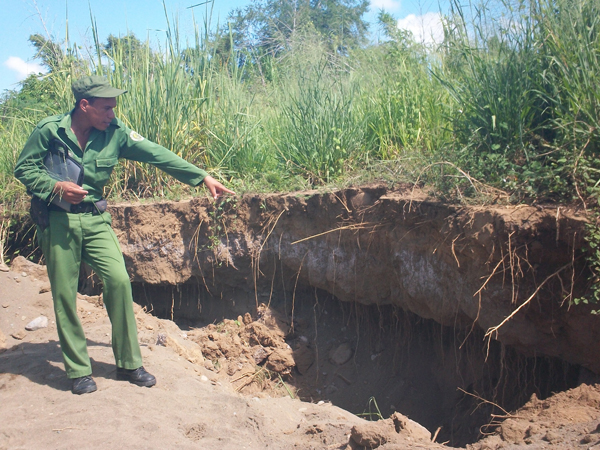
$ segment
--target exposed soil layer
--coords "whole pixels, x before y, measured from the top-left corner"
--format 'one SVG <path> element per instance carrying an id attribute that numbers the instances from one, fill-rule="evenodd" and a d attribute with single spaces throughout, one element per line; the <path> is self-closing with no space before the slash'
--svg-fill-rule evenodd
<path id="1" fill-rule="evenodd" d="M 366 305 L 391 305 L 458 330 L 490 330 L 520 307 L 516 315 L 488 336 L 528 355 L 552 355 L 600 374 L 600 317 L 589 314 L 591 307 L 571 307 L 571 300 L 583 294 L 588 284 L 582 252 L 585 217 L 578 212 L 556 207 L 471 207 L 447 205 L 416 195 L 409 189 L 402 193 L 379 186 L 328 193 L 313 192 L 228 198 L 215 205 L 205 199 L 143 205 L 117 205 L 110 210 L 134 282 L 141 286 L 163 287 L 171 299 L 153 305 L 161 314 L 201 319 L 203 299 L 223 298 L 222 312 L 235 313 L 234 297 L 257 304 L 284 299 L 289 309 L 295 293 L 318 290 L 344 302 Z M 199 286 L 194 295 L 171 295 L 170 286 Z"/>
<path id="2" fill-rule="evenodd" d="M 315 403 L 324 401 L 371 419 L 390 418 L 365 427 L 359 424 L 344 432 L 351 442 L 340 447 L 324 445 L 304 448 L 375 448 L 406 448 L 406 439 L 423 439 L 428 432 L 436 441 L 476 448 L 591 448 L 600 412 L 595 400 L 599 387 L 580 384 L 595 382 L 600 372 L 599 319 L 587 306 L 570 307 L 572 299 L 585 294 L 588 278 L 581 249 L 585 215 L 562 207 L 465 207 L 439 203 L 411 190 L 391 191 L 381 185 L 329 193 L 314 192 L 229 198 L 215 204 L 206 199 L 138 205 L 120 204 L 109 209 L 132 277 L 135 300 L 156 316 L 177 322 L 186 341 L 176 345 L 168 333 L 146 332 L 139 336 L 148 347 L 164 340 L 214 379 L 225 379 L 237 396 L 289 396 Z M 83 274 L 81 289 L 89 294 L 98 292 L 98 280 Z M 579 412 L 564 416 L 552 411 L 574 407 Z M 324 428 L 317 423 L 310 433 L 323 437 Z"/>

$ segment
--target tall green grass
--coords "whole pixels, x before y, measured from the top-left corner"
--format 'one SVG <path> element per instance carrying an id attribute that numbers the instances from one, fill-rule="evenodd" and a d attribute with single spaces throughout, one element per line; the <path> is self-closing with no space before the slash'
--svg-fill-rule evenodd
<path id="1" fill-rule="evenodd" d="M 277 189 L 293 188 L 300 179 L 305 186 L 342 182 L 360 171 L 363 179 L 378 175 L 377 167 L 392 167 L 393 180 L 426 181 L 439 193 L 469 195 L 476 180 L 506 192 L 515 200 L 594 198 L 599 190 L 600 166 L 597 161 L 600 102 L 598 86 L 600 74 L 600 0 L 503 0 L 463 3 L 453 0 L 449 14 L 444 18 L 445 36 L 443 44 L 426 46 L 414 41 L 410 34 L 397 30 L 392 19 L 381 16 L 388 35 L 382 42 L 343 54 L 333 53 L 321 38 L 304 30 L 291 37 L 285 51 L 271 56 L 233 47 L 230 36 L 212 33 L 208 21 L 197 27 L 193 42 L 183 45 L 176 21 L 167 21 L 167 32 L 157 51 L 147 41 L 138 47 L 132 39 L 123 39 L 108 50 L 97 40 L 100 32 L 92 21 L 93 46 L 85 56 L 76 44 L 68 42 L 42 86 L 52 94 L 39 110 L 23 107 L 23 95 L 12 94 L 0 104 L 0 176 L 2 203 L 13 202 L 25 193 L 11 178 L 15 158 L 36 121 L 46 114 L 68 111 L 73 105 L 70 82 L 78 76 L 95 73 L 106 75 L 114 84 L 130 91 L 119 99 L 117 115 L 132 128 L 228 183 Z M 161 195 L 166 197 L 182 190 L 181 185 L 151 167 L 123 161 L 111 181 L 108 192 L 112 197 Z"/>
<path id="2" fill-rule="evenodd" d="M 540 48 L 548 67 L 540 76 L 544 86 L 543 95 L 544 100 L 548 106 L 551 125 L 555 134 L 552 149 L 557 156 L 556 163 L 564 163 L 566 175 L 578 188 L 578 195 L 592 196 L 597 199 L 599 194 L 600 166 L 598 159 L 600 139 L 600 53 L 600 2 L 589 0 L 575 2 L 561 1 L 556 3 L 545 0 L 540 0 L 533 12 L 539 24 L 540 35 L 544 45 Z"/>
<path id="3" fill-rule="evenodd" d="M 359 98 L 357 87 L 352 81 L 347 79 L 347 74 L 337 76 L 327 61 L 322 61 L 315 66 L 304 69 L 294 77 L 294 85 L 286 84 L 280 95 L 282 99 L 281 113 L 275 123 L 275 133 L 273 141 L 281 160 L 282 165 L 291 173 L 303 176 L 312 184 L 320 185 L 328 183 L 340 178 L 347 170 L 351 169 L 365 157 L 360 153 L 365 147 L 365 117 L 355 104 Z"/>

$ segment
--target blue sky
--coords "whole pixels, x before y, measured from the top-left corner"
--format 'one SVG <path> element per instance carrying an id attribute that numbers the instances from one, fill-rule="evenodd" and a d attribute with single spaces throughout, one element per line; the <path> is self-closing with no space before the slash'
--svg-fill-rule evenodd
<path id="1" fill-rule="evenodd" d="M 92 44 L 90 11 L 95 18 L 101 42 L 105 42 L 109 34 L 121 36 L 130 31 L 142 40 L 149 38 L 153 43 L 164 42 L 166 21 L 163 0 L 0 0 L 2 7 L 0 17 L 0 90 L 19 88 L 18 83 L 30 73 L 36 73 L 42 70 L 37 61 L 33 59 L 35 53 L 27 38 L 36 32 L 59 42 L 64 41 L 68 24 L 70 43 L 77 43 L 84 51 Z M 440 5 L 449 0 L 433 0 L 371 0 L 371 9 L 366 18 L 373 24 L 370 30 L 375 33 L 378 28 L 374 25 L 377 13 L 382 7 L 396 17 L 400 27 L 411 30 L 419 40 L 429 41 L 432 35 L 439 35 L 441 28 L 439 18 Z M 190 8 L 203 0 L 165 0 L 169 20 L 178 17 L 180 36 L 192 40 L 194 35 L 194 16 L 197 23 L 203 23 L 206 15 L 206 6 Z M 214 9 L 210 21 L 223 23 L 229 10 L 249 4 L 252 0 L 214 0 Z"/>

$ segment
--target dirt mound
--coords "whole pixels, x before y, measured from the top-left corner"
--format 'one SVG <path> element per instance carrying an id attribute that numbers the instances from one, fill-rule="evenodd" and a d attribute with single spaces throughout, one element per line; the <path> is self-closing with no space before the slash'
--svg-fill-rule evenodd
<path id="1" fill-rule="evenodd" d="M 394 413 L 390 418 L 371 423 L 356 425 L 352 427 L 351 434 L 351 439 L 359 445 L 368 448 L 376 448 L 385 444 L 396 445 L 402 444 L 400 437 L 401 434 L 404 440 L 408 438 L 417 442 L 426 443 L 431 445 L 431 435 L 428 430 L 416 423 L 411 421 L 400 413 Z"/>
<path id="2" fill-rule="evenodd" d="M 589 385 L 583 384 L 576 388 L 556 394 L 545 400 L 539 400 L 535 395 L 521 408 L 513 413 L 508 413 L 503 416 L 496 416 L 494 422 L 488 428 L 498 428 L 494 434 L 472 445 L 466 447 L 471 450 L 482 450 L 503 448 L 508 449 L 524 448 L 533 449 L 544 448 L 567 449 L 580 448 L 595 449 L 600 448 L 600 385 Z"/>
<path id="3" fill-rule="evenodd" d="M 224 372 L 231 378 L 236 390 L 247 394 L 268 391 L 273 395 L 274 390 L 294 397 L 295 389 L 285 384 L 284 380 L 296 367 L 300 372 L 310 366 L 314 360 L 314 356 L 306 342 L 306 338 L 297 340 L 294 349 L 286 342 L 286 338 L 290 338 L 291 322 L 275 311 L 262 304 L 257 308 L 256 321 L 248 312 L 234 320 L 226 319 L 219 323 L 192 330 L 188 334 L 193 341 L 197 342 L 204 356 L 208 360 L 205 367 L 218 373 Z"/>

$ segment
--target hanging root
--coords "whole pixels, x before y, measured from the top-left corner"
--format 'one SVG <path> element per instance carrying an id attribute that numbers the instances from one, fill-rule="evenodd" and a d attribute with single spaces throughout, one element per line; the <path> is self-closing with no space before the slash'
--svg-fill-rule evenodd
<path id="1" fill-rule="evenodd" d="M 485 337 L 488 338 L 488 350 L 489 348 L 489 343 L 492 336 L 495 332 L 497 338 L 498 330 L 510 320 L 522 309 L 531 302 L 532 299 L 536 297 L 541 288 L 551 279 L 559 275 L 559 273 L 571 266 L 573 262 L 569 262 L 547 277 L 535 290 L 527 299 L 498 325 L 490 328 L 486 331 Z"/>
<path id="2" fill-rule="evenodd" d="M 499 409 L 505 414 L 506 418 L 511 417 L 510 413 L 503 408 L 497 404 L 488 400 L 485 399 L 478 395 L 470 393 L 459 387 L 457 389 L 465 394 L 470 396 L 480 401 L 479 406 L 483 404 L 489 404 Z"/>
<path id="3" fill-rule="evenodd" d="M 493 269 L 491 274 L 487 278 L 486 280 L 476 293 L 474 293 L 473 296 L 478 296 L 478 304 L 477 315 L 473 322 L 469 331 L 460 345 L 459 348 L 462 348 L 469 337 L 472 333 L 477 322 L 478 322 L 481 310 L 481 294 L 484 289 L 489 282 L 494 276 L 499 268 L 503 263 L 507 255 L 504 256 Z M 489 352 L 489 346 L 488 349 Z"/>
<path id="4" fill-rule="evenodd" d="M 292 245 L 309 240 L 328 234 L 334 232 L 342 230 L 357 230 L 369 228 L 374 228 L 382 224 L 360 223 L 361 224 L 353 224 L 336 228 L 311 236 L 292 242 L 291 245 Z"/>
<path id="5" fill-rule="evenodd" d="M 482 430 L 485 428 L 487 429 L 492 428 L 496 428 L 501 425 L 504 420 L 511 418 L 517 418 L 517 416 L 511 414 L 499 405 L 480 396 L 476 394 L 470 393 L 459 387 L 457 389 L 466 395 L 470 396 L 474 398 L 479 401 L 477 408 L 484 404 L 488 404 L 502 411 L 503 413 L 502 415 L 492 414 L 489 416 L 493 419 L 488 423 L 481 426 L 479 432 L 480 430 L 481 435 L 486 436 L 493 434 L 495 430 L 491 432 Z"/>
<path id="6" fill-rule="evenodd" d="M 258 251 L 256 251 L 252 258 L 252 267 L 253 279 L 255 294 L 255 299 L 256 307 L 258 310 L 258 290 L 257 283 L 258 279 L 262 273 L 260 269 L 260 256 L 264 247 L 275 228 L 278 222 L 281 217 L 286 211 L 284 208 L 274 220 L 272 215 L 263 229 L 263 231 L 270 228 Z M 275 272 L 273 276 L 274 278 Z M 269 303 L 270 305 L 270 298 Z"/>

